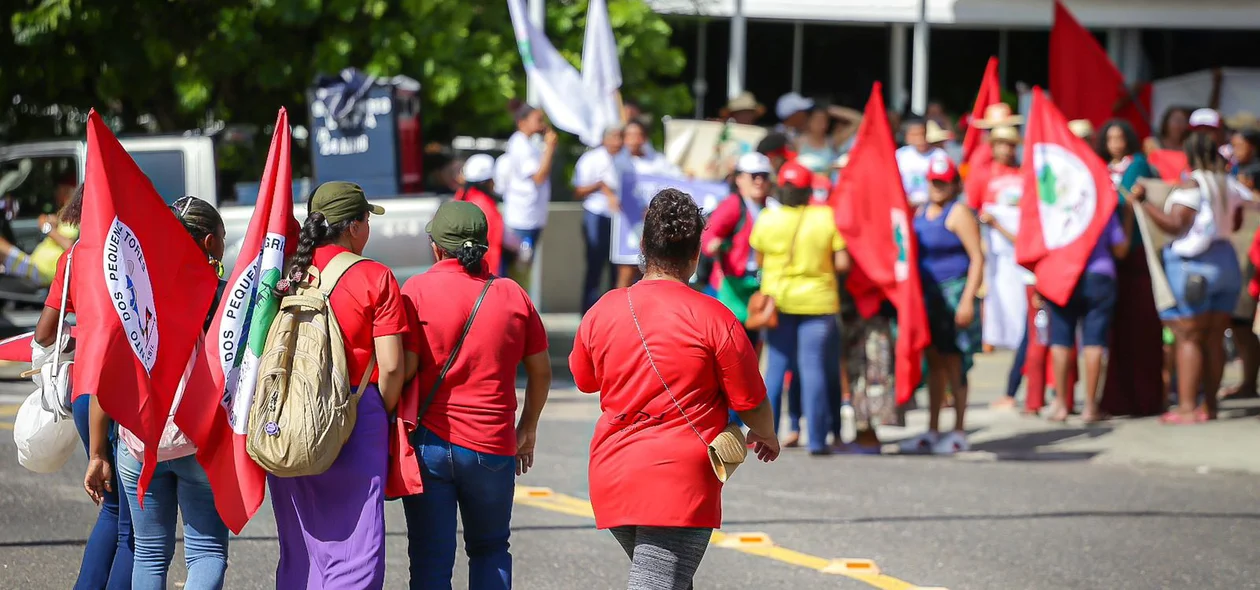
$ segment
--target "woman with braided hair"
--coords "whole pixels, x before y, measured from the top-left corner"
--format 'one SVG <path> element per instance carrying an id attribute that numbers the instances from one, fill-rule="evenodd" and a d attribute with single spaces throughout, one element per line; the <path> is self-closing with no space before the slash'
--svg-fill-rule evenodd
<path id="1" fill-rule="evenodd" d="M 1218 391 L 1225 363 L 1224 334 L 1228 327 L 1242 287 L 1242 277 L 1237 254 L 1229 240 L 1233 227 L 1232 221 L 1243 200 L 1252 200 L 1251 193 L 1228 181 L 1225 164 L 1213 135 L 1197 130 L 1186 140 L 1184 148 L 1191 170 L 1191 179 L 1171 192 L 1162 209 L 1148 202 L 1142 185 L 1135 186 L 1131 195 L 1156 226 L 1174 236 L 1162 253 L 1166 276 L 1176 301 L 1176 306 L 1160 312 L 1160 317 L 1176 336 L 1174 360 L 1177 378 L 1178 406 L 1160 418 L 1166 424 L 1192 424 L 1216 419 Z M 1198 399 L 1200 391 L 1208 392 L 1201 406 Z"/>
<path id="2" fill-rule="evenodd" d="M 276 588 L 339 589 L 378 589 L 383 586 L 385 565 L 384 528 L 385 485 L 389 463 L 388 441 L 389 418 L 403 394 L 403 383 L 414 371 L 419 345 L 407 316 L 397 281 L 391 271 L 380 263 L 360 257 L 370 237 L 370 216 L 384 214 L 383 208 L 368 203 L 361 187 L 347 182 L 326 182 L 313 193 L 296 252 L 288 264 L 287 289 L 295 290 L 314 268 L 323 273 L 335 264 L 345 270 L 327 299 L 343 333 L 347 367 L 346 381 L 354 392 L 365 378 L 369 383 L 358 403 L 354 428 L 328 471 L 317 475 L 284 478 L 267 475 L 281 550 L 276 577 Z"/>

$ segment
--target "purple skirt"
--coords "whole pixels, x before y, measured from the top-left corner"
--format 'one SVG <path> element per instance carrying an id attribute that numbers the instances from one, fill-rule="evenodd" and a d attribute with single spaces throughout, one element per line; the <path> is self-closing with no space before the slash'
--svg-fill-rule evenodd
<path id="1" fill-rule="evenodd" d="M 379 589 L 383 587 L 385 567 L 384 491 L 388 457 L 388 423 L 379 389 L 372 383 L 359 401 L 356 423 L 351 435 L 328 471 L 319 475 L 291 478 L 268 477 L 271 498 L 278 531 L 280 554 L 276 580 L 277 589 L 342 590 Z"/>

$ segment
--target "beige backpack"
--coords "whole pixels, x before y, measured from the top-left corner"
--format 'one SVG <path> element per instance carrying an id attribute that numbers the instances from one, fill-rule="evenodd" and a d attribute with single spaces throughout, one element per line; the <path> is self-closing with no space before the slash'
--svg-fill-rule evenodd
<path id="1" fill-rule="evenodd" d="M 295 477 L 321 474 L 330 468 L 354 428 L 358 403 L 376 365 L 374 354 L 356 392 L 350 392 L 343 334 L 328 299 L 339 280 L 352 266 L 366 259 L 346 251 L 334 257 L 322 272 L 312 266 L 305 281 L 300 284 L 295 294 L 284 297 L 268 333 L 259 363 L 259 375 L 247 431 L 247 450 L 252 459 L 266 471 L 279 477 Z"/>

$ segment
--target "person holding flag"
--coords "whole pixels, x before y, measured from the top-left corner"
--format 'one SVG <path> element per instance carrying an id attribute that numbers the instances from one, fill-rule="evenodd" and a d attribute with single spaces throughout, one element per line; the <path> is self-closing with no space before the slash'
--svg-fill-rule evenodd
<path id="1" fill-rule="evenodd" d="M 362 377 L 370 381 L 358 403 L 354 428 L 330 469 L 317 475 L 286 477 L 268 476 L 280 547 L 277 588 L 341 589 L 380 589 L 385 582 L 384 505 L 389 465 L 389 416 L 399 404 L 405 381 L 415 373 L 409 353 L 419 353 L 419 340 L 406 312 L 399 286 L 391 270 L 376 261 L 362 260 L 347 269 L 328 298 L 330 306 L 341 327 L 346 348 L 347 384 L 356 389 Z M 296 252 L 287 263 L 286 280 L 276 287 L 290 294 L 313 268 L 323 271 L 341 253 L 362 254 L 370 236 L 370 216 L 384 214 L 384 209 L 369 203 L 361 187 L 350 182 L 332 181 L 320 185 L 311 197 Z M 376 368 L 368 374 L 374 356 Z"/>
<path id="2" fill-rule="evenodd" d="M 184 523 L 183 538 L 188 576 L 184 588 L 214 589 L 223 588 L 228 556 L 228 529 L 215 508 L 214 494 L 206 472 L 196 459 L 197 448 L 174 423 L 174 407 L 166 422 L 156 454 L 158 460 L 141 502 L 140 480 L 147 443 L 125 426 L 118 427 L 117 474 L 131 511 L 135 546 L 132 589 L 164 589 L 175 549 L 177 516 L 181 516 Z M 171 211 L 206 255 L 209 265 L 219 270 L 225 247 L 225 228 L 218 211 L 206 201 L 186 195 L 169 206 Z M 101 459 L 109 451 L 108 432 L 112 425 L 108 415 L 95 403 L 91 418 L 92 450 L 84 484 L 96 501 L 111 489 L 109 464 Z M 182 397 L 190 382 L 186 373 L 175 396 Z M 225 283 L 219 280 L 215 295 L 215 304 L 222 294 Z M 213 316 L 207 315 L 203 327 L 208 328 Z"/>
<path id="3" fill-rule="evenodd" d="M 902 452 L 931 452 L 937 454 L 951 454 L 969 449 L 965 434 L 965 412 L 967 405 L 967 375 L 972 363 L 972 357 L 980 347 L 979 302 L 977 294 L 984 271 L 984 255 L 982 251 L 979 224 L 972 210 L 958 201 L 961 185 L 957 167 L 946 156 L 933 157 L 927 169 L 928 202 L 917 209 L 913 228 L 920 248 L 918 261 L 932 342 L 927 351 L 928 385 L 930 409 L 928 432 L 903 442 Z M 939 427 L 939 415 L 944 403 L 947 386 L 953 394 L 955 402 L 954 430 L 942 436 Z"/>

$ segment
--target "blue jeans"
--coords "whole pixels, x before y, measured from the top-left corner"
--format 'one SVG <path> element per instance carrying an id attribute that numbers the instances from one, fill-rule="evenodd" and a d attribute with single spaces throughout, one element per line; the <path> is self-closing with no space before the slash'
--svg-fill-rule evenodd
<path id="1" fill-rule="evenodd" d="M 506 227 L 505 231 L 513 236 L 518 242 L 529 241 L 533 250 L 533 255 L 537 255 L 537 249 L 542 233 L 542 228 L 534 229 L 521 229 Z M 499 276 L 506 277 L 510 276 L 513 265 L 515 264 L 518 256 L 516 252 L 505 250 L 503 254 Z"/>
<path id="2" fill-rule="evenodd" d="M 482 453 L 448 442 L 421 426 L 413 434 L 412 442 L 422 463 L 423 493 L 402 498 L 408 530 L 411 590 L 450 589 L 456 554 L 457 508 L 463 522 L 465 548 L 469 561 L 469 590 L 511 589 L 512 558 L 509 552 L 510 524 L 513 504 L 516 462 L 515 457 Z"/>
<path id="3" fill-rule="evenodd" d="M 1023 375 L 1027 357 L 1027 350 L 1029 343 L 1029 336 L 1027 328 L 1023 337 L 1017 349 L 1008 378 L 1006 396 L 1013 399 L 1017 397 L 1018 390 L 1023 380 Z"/>
<path id="4" fill-rule="evenodd" d="M 133 555 L 133 545 L 131 516 L 126 496 L 118 494 L 119 486 L 118 476 L 115 469 L 112 492 L 105 492 L 98 517 L 86 543 L 78 579 L 74 590 L 125 590 L 131 587 Z M 80 395 L 72 405 L 74 421 L 85 448 L 89 453 L 89 417 L 91 398 L 87 395 Z M 111 458 L 116 439 L 112 425 L 110 429 Z"/>
<path id="5" fill-rule="evenodd" d="M 582 310 L 583 315 L 597 302 L 603 293 L 602 280 L 606 269 L 610 286 L 616 284 L 616 266 L 610 263 L 611 241 L 611 218 L 585 211 L 582 218 L 583 236 L 586 249 L 586 265 L 583 285 Z"/>
<path id="6" fill-rule="evenodd" d="M 834 341 L 838 336 L 838 327 L 834 315 L 805 316 L 779 313 L 779 327 L 769 331 L 767 339 L 769 364 L 766 376 L 767 394 L 773 410 L 776 430 L 780 420 L 780 404 L 785 373 L 791 369 L 794 382 L 800 381 L 803 412 L 807 422 L 808 444 L 810 451 L 825 451 L 833 417 L 828 389 L 833 380 L 828 375 L 828 369 L 836 364 L 829 359 L 828 351 L 837 351 Z"/>
<path id="7" fill-rule="evenodd" d="M 1232 313 L 1237 305 L 1239 295 L 1245 283 L 1238 260 L 1238 255 L 1230 243 L 1223 240 L 1215 240 L 1203 254 L 1189 258 L 1182 258 L 1166 246 L 1162 253 L 1165 273 L 1176 302 L 1176 306 L 1160 312 L 1160 318 L 1165 321 L 1195 317 L 1209 313 Z M 1205 282 L 1202 296 L 1196 301 L 1187 296 L 1187 283 L 1196 275 L 1201 276 Z"/>
<path id="8" fill-rule="evenodd" d="M 188 572 L 185 590 L 217 590 L 223 588 L 228 552 L 228 530 L 217 512 L 207 475 L 193 455 L 159 462 L 145 493 L 143 510 L 137 502 L 137 486 L 142 464 L 120 443 L 116 461 L 119 478 L 130 502 L 135 536 L 135 559 L 132 580 L 132 590 L 164 590 L 167 586 L 167 573 L 175 551 L 177 512 L 182 513 L 184 524 L 185 559 Z"/>

